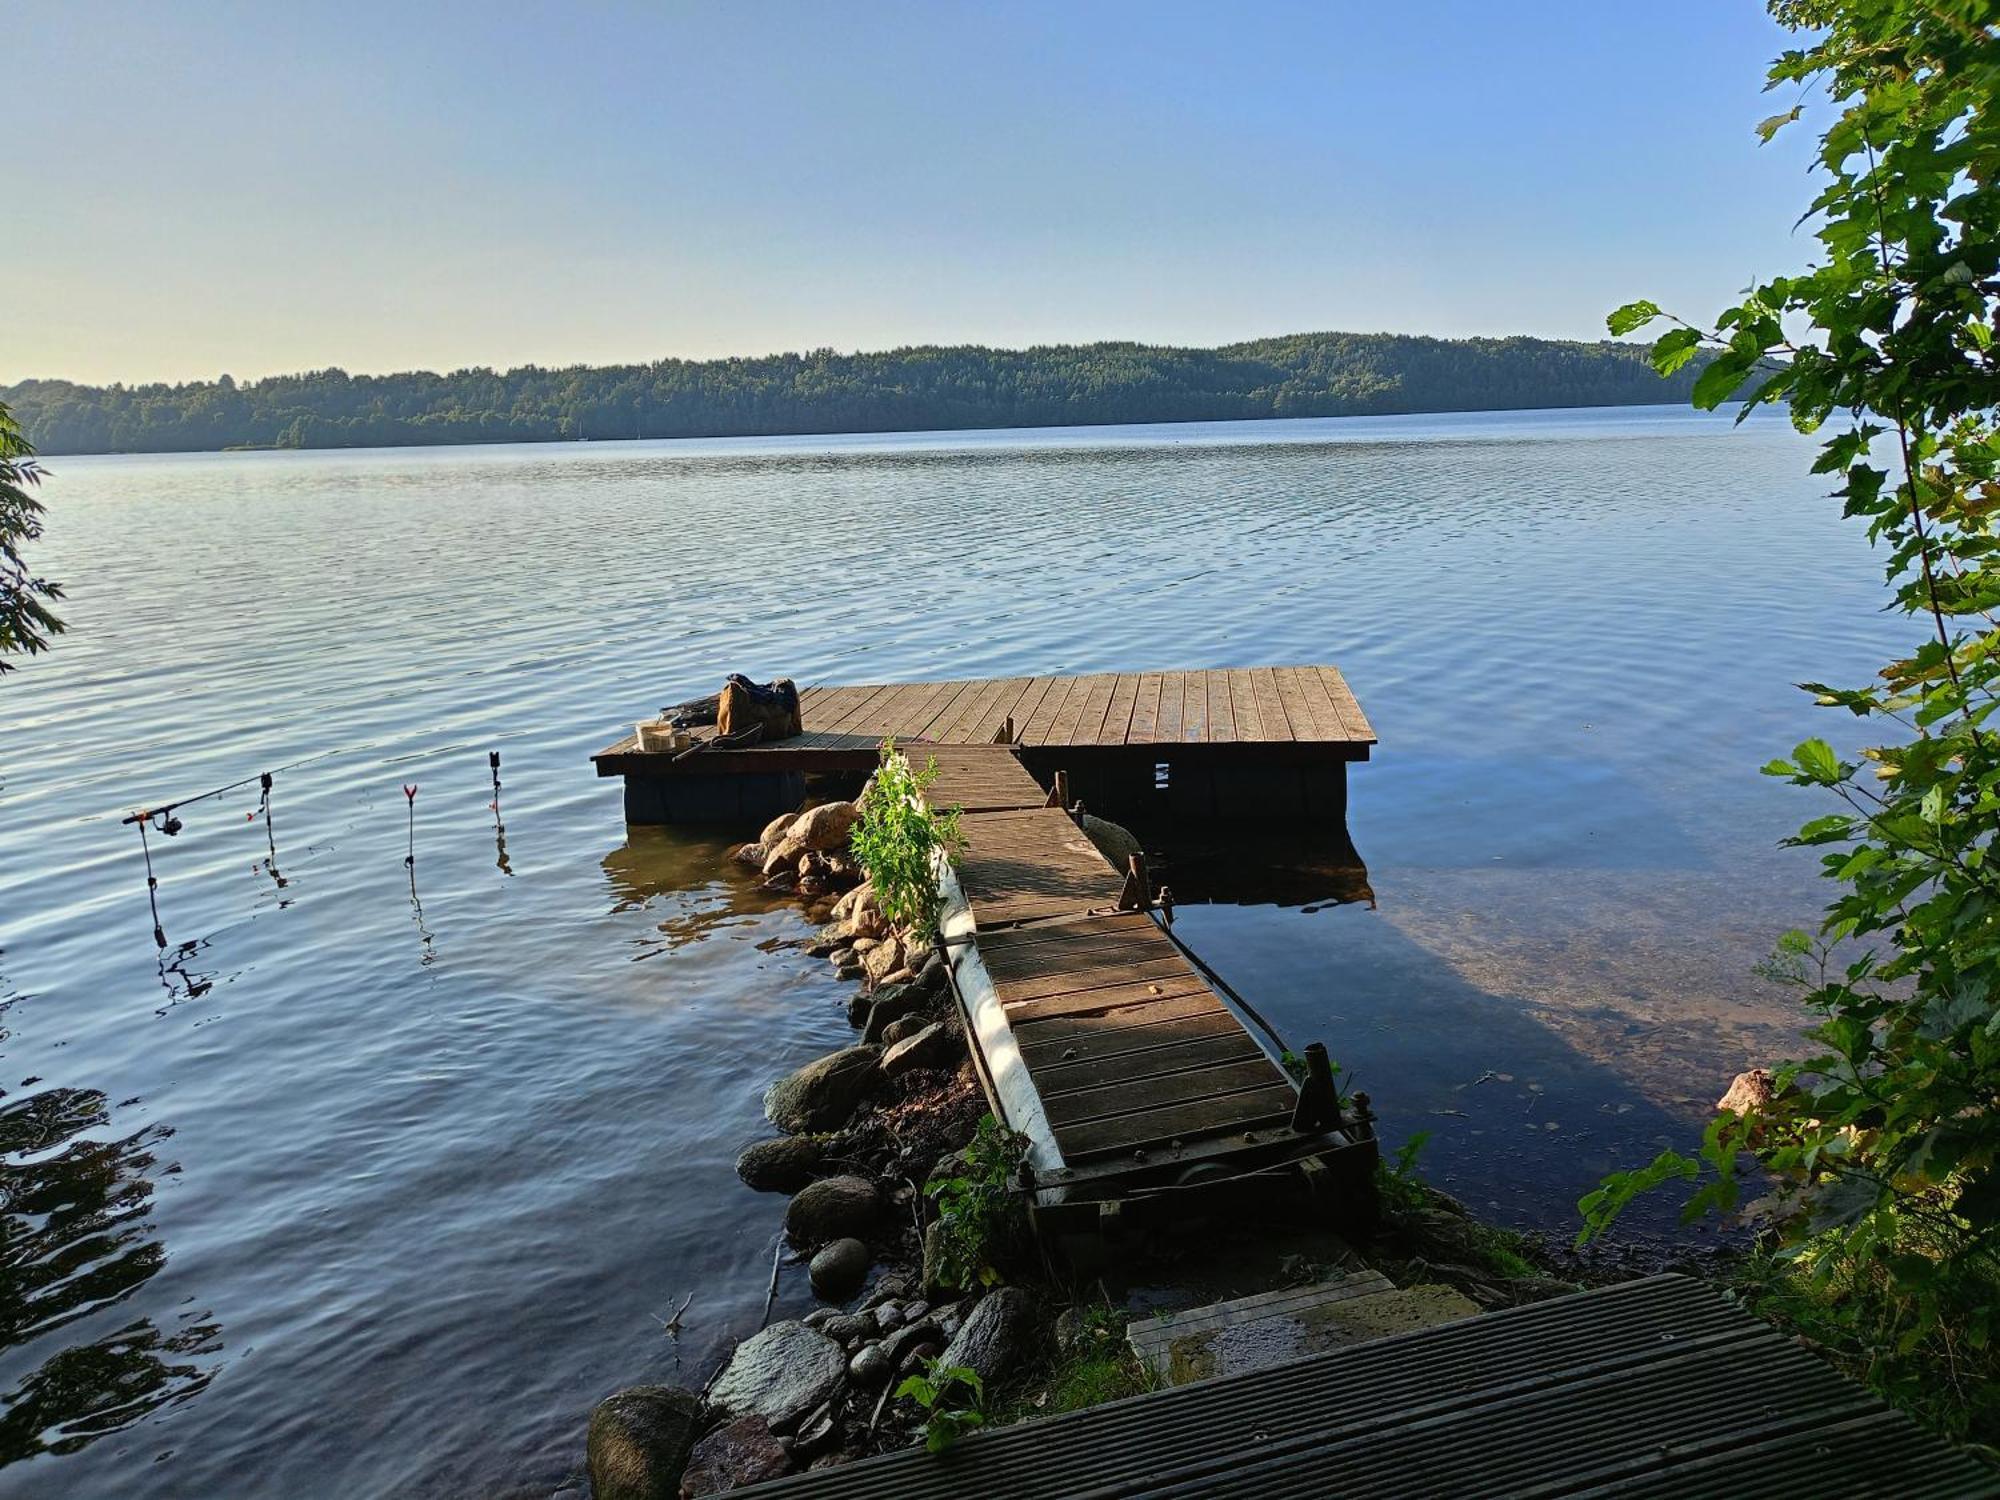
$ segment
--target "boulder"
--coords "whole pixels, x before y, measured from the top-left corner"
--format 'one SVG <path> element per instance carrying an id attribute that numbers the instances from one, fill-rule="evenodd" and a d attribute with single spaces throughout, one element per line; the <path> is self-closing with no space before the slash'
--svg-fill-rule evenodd
<path id="1" fill-rule="evenodd" d="M 870 1044 L 882 1042 L 885 1029 L 892 1023 L 917 1013 L 923 1004 L 925 997 L 911 986 L 886 986 L 875 993 L 868 1012 L 862 1042 Z"/>
<path id="2" fill-rule="evenodd" d="M 882 1199 L 874 1184 L 859 1176 L 845 1175 L 822 1179 L 810 1184 L 792 1199 L 786 1213 L 786 1232 L 796 1244 L 819 1247 L 837 1239 L 862 1236 L 874 1227 L 882 1211 Z"/>
<path id="3" fill-rule="evenodd" d="M 830 927 L 818 934 L 804 945 L 804 951 L 810 956 L 820 958 L 828 958 L 843 946 L 846 938 L 835 929 Z"/>
<path id="4" fill-rule="evenodd" d="M 600 1402 L 590 1417 L 587 1439 L 587 1468 L 594 1500 L 673 1500 L 678 1494 L 683 1471 L 703 1422 L 703 1401 L 693 1392 L 671 1386 L 644 1386 L 619 1391 Z"/>
<path id="5" fill-rule="evenodd" d="M 835 1129 L 845 1123 L 880 1076 L 878 1067 L 879 1049 L 868 1044 L 845 1048 L 809 1063 L 771 1085 L 763 1099 L 766 1118 L 781 1129 L 794 1134 Z"/>
<path id="6" fill-rule="evenodd" d="M 736 1160 L 736 1171 L 745 1184 L 756 1190 L 790 1193 L 797 1192 L 811 1181 L 824 1160 L 826 1152 L 825 1142 L 815 1136 L 797 1135 L 756 1142 L 743 1150 Z"/>
<path id="7" fill-rule="evenodd" d="M 1019 1362 L 1030 1346 L 1034 1319 L 1032 1298 L 1018 1287 L 1001 1287 L 987 1294 L 972 1309 L 940 1357 L 946 1368 L 962 1367 L 972 1369 L 991 1387 Z"/>
<path id="8" fill-rule="evenodd" d="M 1777 1098 L 1773 1075 L 1765 1068 L 1754 1068 L 1736 1076 L 1729 1088 L 1716 1105 L 1716 1110 L 1730 1112 L 1740 1116 L 1768 1109 Z"/>
<path id="9" fill-rule="evenodd" d="M 872 999 L 866 991 L 858 990 L 849 996 L 846 1005 L 846 1012 L 849 1024 L 857 1028 L 865 1028 L 873 1005 Z"/>
<path id="10" fill-rule="evenodd" d="M 882 1029 L 880 1040 L 886 1049 L 893 1049 L 896 1044 L 923 1030 L 928 1023 L 920 1016 L 906 1016 L 890 1023 Z M 885 1065 L 885 1076 L 890 1076 Z"/>
<path id="11" fill-rule="evenodd" d="M 855 803 L 836 801 L 813 807 L 798 815 L 785 832 L 785 842 L 797 845 L 800 851 L 830 852 L 846 850 L 851 831 L 861 815 Z"/>
<path id="12" fill-rule="evenodd" d="M 684 1500 L 726 1492 L 783 1476 L 791 1470 L 791 1455 L 761 1416 L 747 1415 L 707 1434 L 696 1444 L 690 1456 L 681 1491 Z"/>
<path id="13" fill-rule="evenodd" d="M 851 1340 L 873 1338 L 877 1330 L 874 1318 L 868 1313 L 843 1314 L 837 1312 L 818 1326 L 827 1336 L 845 1345 Z"/>
<path id="14" fill-rule="evenodd" d="M 858 1238 L 846 1237 L 832 1240 L 814 1255 L 809 1264 L 809 1279 L 815 1293 L 827 1301 L 844 1302 L 856 1294 L 865 1280 L 872 1263 L 868 1246 Z"/>
<path id="15" fill-rule="evenodd" d="M 851 918 L 860 903 L 872 901 L 874 897 L 872 885 L 865 881 L 846 893 L 835 903 L 832 913 L 834 920 L 844 922 Z"/>
<path id="16" fill-rule="evenodd" d="M 880 1346 L 889 1362 L 896 1367 L 901 1367 L 910 1349 L 922 1343 L 938 1346 L 944 1342 L 936 1324 L 928 1319 L 907 1319 L 902 1326 L 885 1336 Z"/>
<path id="17" fill-rule="evenodd" d="M 757 842 L 768 848 L 775 847 L 783 838 L 786 832 L 800 815 L 796 813 L 786 813 L 777 816 L 770 820 L 759 835 Z"/>
<path id="18" fill-rule="evenodd" d="M 795 872 L 799 851 L 793 848 L 787 843 L 782 842 L 776 846 L 769 848 L 761 868 L 763 874 L 768 878 L 774 878 L 782 872 L 787 873 Z"/>
<path id="19" fill-rule="evenodd" d="M 1081 817 L 1081 830 L 1111 865 L 1122 874 L 1127 870 L 1131 855 L 1143 853 L 1142 847 L 1134 835 L 1120 825 L 1087 813 Z"/>
<path id="20" fill-rule="evenodd" d="M 730 1360 L 707 1394 L 710 1405 L 732 1420 L 748 1415 L 760 1416 L 774 1432 L 785 1433 L 835 1392 L 848 1363 L 840 1347 L 825 1335 L 795 1320 L 772 1324 L 737 1347 Z"/>
<path id="21" fill-rule="evenodd" d="M 731 853 L 734 859 L 761 871 L 770 855 L 770 849 L 760 841 L 740 845 Z"/>
<path id="22" fill-rule="evenodd" d="M 904 966 L 904 954 L 901 940 L 893 935 L 879 941 L 862 955 L 862 963 L 871 987 L 879 988 L 887 983 L 889 976 Z"/>
<path id="23" fill-rule="evenodd" d="M 955 1067 L 964 1055 L 964 1046 L 956 1030 L 945 1022 L 933 1022 L 915 1033 L 895 1042 L 881 1057 L 880 1066 L 885 1076 L 896 1077 L 917 1070 Z"/>

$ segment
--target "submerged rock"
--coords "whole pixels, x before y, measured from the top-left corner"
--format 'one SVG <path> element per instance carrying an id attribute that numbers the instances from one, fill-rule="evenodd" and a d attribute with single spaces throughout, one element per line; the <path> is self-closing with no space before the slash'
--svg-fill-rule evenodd
<path id="1" fill-rule="evenodd" d="M 844 1302 L 856 1293 L 864 1282 L 872 1262 L 868 1246 L 858 1238 L 844 1237 L 832 1241 L 814 1255 L 809 1264 L 809 1280 L 815 1292 L 826 1301 Z"/>
<path id="2" fill-rule="evenodd" d="M 1018 1363 L 1029 1346 L 1034 1318 L 1032 1298 L 1019 1287 L 1001 1287 L 987 1294 L 972 1309 L 940 1357 L 945 1367 L 964 1367 L 974 1370 L 990 1386 Z"/>
<path id="3" fill-rule="evenodd" d="M 785 1432 L 834 1393 L 848 1363 L 840 1347 L 822 1333 L 793 1320 L 773 1324 L 740 1345 L 708 1393 L 709 1404 L 733 1419 L 748 1415 L 760 1416 L 774 1432 Z"/>
<path id="4" fill-rule="evenodd" d="M 755 1142 L 740 1153 L 735 1164 L 738 1177 L 754 1190 L 796 1193 L 811 1181 L 825 1158 L 826 1146 L 820 1138 L 808 1135 L 796 1135 Z"/>
<path id="5" fill-rule="evenodd" d="M 699 1497 L 726 1492 L 776 1478 L 791 1471 L 791 1456 L 762 1416 L 746 1415 L 706 1435 L 693 1447 L 680 1492 L 685 1497 Z"/>
<path id="6" fill-rule="evenodd" d="M 1753 1068 L 1736 1076 L 1729 1088 L 1716 1105 L 1717 1110 L 1742 1115 L 1768 1109 L 1776 1098 L 1775 1082 L 1772 1074 L 1765 1068 Z"/>
<path id="7" fill-rule="evenodd" d="M 588 1425 L 586 1462 L 594 1500 L 673 1500 L 679 1493 L 682 1474 L 701 1427 L 704 1411 L 702 1399 L 693 1392 L 668 1385 L 624 1389 L 602 1400 L 593 1411 Z"/>
<path id="8" fill-rule="evenodd" d="M 846 1048 L 813 1061 L 771 1085 L 763 1098 L 766 1117 L 781 1129 L 794 1133 L 832 1130 L 845 1123 L 880 1076 L 877 1062 L 880 1050 L 867 1044 Z"/>
<path id="9" fill-rule="evenodd" d="M 819 1246 L 837 1239 L 862 1236 L 876 1224 L 882 1208 L 882 1198 L 872 1182 L 857 1176 L 843 1175 L 812 1182 L 793 1198 L 786 1213 L 786 1232 L 797 1244 Z"/>

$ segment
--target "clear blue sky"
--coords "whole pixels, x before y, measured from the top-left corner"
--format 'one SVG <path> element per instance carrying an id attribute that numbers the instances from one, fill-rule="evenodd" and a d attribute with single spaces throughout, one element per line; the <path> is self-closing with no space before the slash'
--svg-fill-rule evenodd
<path id="1" fill-rule="evenodd" d="M 12 307 L 0 345 L 0 380 L 238 378 L 333 364 L 353 370 L 615 361 L 925 342 L 1026 343 L 1120 338 L 1204 344 L 1312 328 L 1597 337 L 1607 308 L 1638 294 L 1705 316 L 1747 280 L 1801 263 L 1810 247 L 1789 228 L 1810 197 L 1805 131 L 1758 148 L 1753 122 L 1793 101 L 1761 95 L 1763 68 L 1784 37 L 1752 0 L 1235 3 L 755 3 L 198 3 L 112 5 L 64 0 L 9 9 L 0 136 L 11 182 L 0 270 Z"/>

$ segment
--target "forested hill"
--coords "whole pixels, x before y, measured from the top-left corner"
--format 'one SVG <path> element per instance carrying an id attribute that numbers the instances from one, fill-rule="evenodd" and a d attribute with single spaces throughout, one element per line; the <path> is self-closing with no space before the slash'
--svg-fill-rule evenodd
<path id="1" fill-rule="evenodd" d="M 213 450 L 236 446 L 323 447 L 1022 427 L 1686 402 L 1699 361 L 1664 381 L 1649 368 L 1644 346 L 1513 338 L 1448 340 L 1400 335 L 1319 333 L 1202 349 L 1107 343 L 1010 351 L 975 347 L 922 347 L 847 355 L 830 351 L 696 362 L 669 359 L 646 365 L 350 376 L 338 368 L 256 381 L 97 387 L 30 379 L 0 392 L 44 453 Z"/>

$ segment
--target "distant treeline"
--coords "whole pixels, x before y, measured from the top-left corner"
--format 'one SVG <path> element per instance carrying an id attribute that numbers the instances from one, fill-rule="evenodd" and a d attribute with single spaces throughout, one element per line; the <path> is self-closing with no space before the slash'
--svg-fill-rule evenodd
<path id="1" fill-rule="evenodd" d="M 197 451 L 246 446 L 308 448 L 591 439 L 665 438 L 1138 423 L 1686 402 L 1699 362 L 1664 381 L 1648 366 L 1644 346 L 1512 338 L 1448 340 L 1404 335 L 1319 333 L 1260 340 L 1211 349 L 1109 343 L 1010 350 L 928 346 L 862 354 L 813 353 L 607 367 L 487 369 L 356 376 L 332 369 L 238 384 L 226 375 L 216 382 L 97 387 L 30 379 L 0 392 L 44 453 Z"/>

